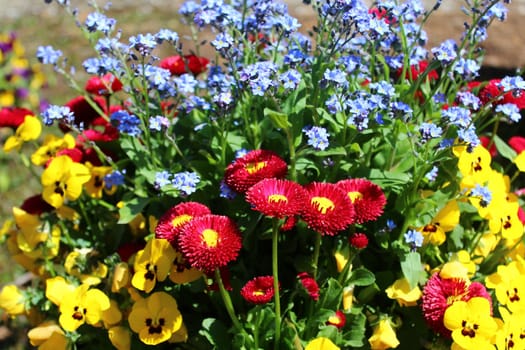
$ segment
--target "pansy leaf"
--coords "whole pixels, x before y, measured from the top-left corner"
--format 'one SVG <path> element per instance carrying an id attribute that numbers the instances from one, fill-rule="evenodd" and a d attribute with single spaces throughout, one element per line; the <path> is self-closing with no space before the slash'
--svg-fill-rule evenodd
<path id="1" fill-rule="evenodd" d="M 410 252 L 404 256 L 404 260 L 401 261 L 401 267 L 403 274 L 408 281 L 411 288 L 413 288 L 417 285 L 421 278 L 424 271 L 421 261 L 421 255 L 417 252 Z"/>
<path id="2" fill-rule="evenodd" d="M 499 154 L 503 157 L 513 162 L 516 157 L 516 153 L 506 142 L 502 140 L 499 136 L 495 135 L 494 138 L 494 143 Z"/>
<path id="3" fill-rule="evenodd" d="M 370 285 L 375 282 L 375 278 L 374 274 L 370 271 L 363 267 L 360 267 L 352 271 L 350 278 L 348 283 L 353 285 L 362 286 L 366 286 Z"/>
<path id="4" fill-rule="evenodd" d="M 119 219 L 118 224 L 125 224 L 130 222 L 141 212 L 151 199 L 147 198 L 133 197 L 132 199 L 123 201 L 123 205 L 119 211 Z"/>
<path id="5" fill-rule="evenodd" d="M 224 324 L 219 320 L 212 318 L 207 318 L 202 321 L 202 328 L 199 332 L 199 334 L 203 335 L 212 345 L 217 346 L 231 344 L 231 339 L 229 335 L 228 330 Z"/>

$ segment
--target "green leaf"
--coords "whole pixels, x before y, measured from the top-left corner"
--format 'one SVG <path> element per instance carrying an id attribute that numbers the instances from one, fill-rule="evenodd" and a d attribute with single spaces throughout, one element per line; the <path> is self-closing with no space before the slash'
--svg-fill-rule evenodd
<path id="1" fill-rule="evenodd" d="M 372 284 L 375 282 L 375 278 L 374 274 L 370 271 L 363 267 L 360 267 L 354 270 L 353 270 L 348 283 L 353 285 L 362 286 L 367 286 Z"/>
<path id="2" fill-rule="evenodd" d="M 317 307 L 320 309 L 327 309 L 332 310 L 337 309 L 340 303 L 341 297 L 342 299 L 343 288 L 339 282 L 335 278 L 331 278 L 326 281 L 327 286 L 323 295 L 323 296 L 319 302 Z"/>
<path id="3" fill-rule="evenodd" d="M 422 276 L 424 272 L 421 260 L 420 254 L 417 252 L 409 252 L 404 258 L 401 262 L 401 269 L 411 288 L 415 288 Z"/>
<path id="4" fill-rule="evenodd" d="M 513 162 L 517 155 L 517 153 L 504 141 L 497 135 L 494 136 L 494 141 L 496 148 L 501 156 Z"/>
<path id="5" fill-rule="evenodd" d="M 288 115 L 283 113 L 272 110 L 268 108 L 264 108 L 264 116 L 270 119 L 276 128 L 285 129 L 289 129 L 292 125 L 288 120 Z"/>
<path id="6" fill-rule="evenodd" d="M 140 213 L 141 213 L 144 208 L 150 200 L 149 198 L 144 198 L 136 197 L 124 202 L 122 207 L 119 211 L 119 219 L 118 224 L 125 224 L 130 222 Z"/>
<path id="7" fill-rule="evenodd" d="M 199 330 L 199 334 L 203 335 L 210 343 L 220 349 L 222 345 L 225 346 L 232 343 L 231 338 L 225 325 L 220 321 L 216 319 L 212 318 L 207 318 L 202 321 L 202 325 L 203 329 Z"/>

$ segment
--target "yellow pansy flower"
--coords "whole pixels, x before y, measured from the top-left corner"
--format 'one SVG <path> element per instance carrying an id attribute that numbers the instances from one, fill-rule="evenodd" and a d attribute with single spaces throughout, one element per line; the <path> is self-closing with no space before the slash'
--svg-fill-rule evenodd
<path id="1" fill-rule="evenodd" d="M 525 320 L 525 308 L 512 313 L 511 313 L 506 309 L 500 306 L 499 311 L 502 319 L 500 328 L 496 336 L 496 345 L 498 349 L 525 349 L 525 327 L 523 327 L 523 320 Z"/>
<path id="2" fill-rule="evenodd" d="M 89 163 L 85 164 L 87 165 L 91 173 L 91 179 L 86 183 L 85 187 L 86 191 L 91 197 L 96 198 L 102 198 L 103 193 L 105 188 L 104 176 L 112 172 L 112 167 L 108 166 L 94 166 Z"/>
<path id="3" fill-rule="evenodd" d="M 343 295 L 342 299 L 343 309 L 346 312 L 350 311 L 352 307 L 353 303 L 354 295 L 354 291 L 355 285 L 351 285 L 346 287 L 343 289 Z"/>
<path id="4" fill-rule="evenodd" d="M 179 284 L 189 283 L 194 281 L 198 279 L 203 276 L 203 272 L 190 266 L 185 260 L 180 252 L 175 251 L 176 254 L 169 274 L 169 279 L 173 282 Z"/>
<path id="5" fill-rule="evenodd" d="M 159 239 L 153 238 L 148 241 L 144 249 L 138 252 L 137 253 L 134 263 L 134 268 L 135 272 L 131 282 L 132 286 L 147 293 L 151 292 L 157 281 L 163 281 L 166 279 L 171 268 L 176 254 L 174 249 L 166 239 Z"/>
<path id="6" fill-rule="evenodd" d="M 24 307 L 25 300 L 23 295 L 20 291 L 16 285 L 11 284 L 3 287 L 0 293 L 0 308 L 4 309 L 11 316 L 23 314 L 25 313 L 25 305 Z"/>
<path id="7" fill-rule="evenodd" d="M 413 288 L 411 288 L 407 279 L 403 277 L 395 281 L 391 286 L 386 289 L 386 293 L 389 298 L 397 300 L 400 306 L 413 306 L 417 305 L 417 301 L 422 297 L 422 293 L 417 285 Z"/>
<path id="8" fill-rule="evenodd" d="M 520 171 L 521 172 L 525 172 L 525 151 L 522 151 L 514 160 L 514 162 L 517 167 Z"/>
<path id="9" fill-rule="evenodd" d="M 90 180 L 91 175 L 88 168 L 82 164 L 73 162 L 70 157 L 64 155 L 54 158 L 42 174 L 41 178 L 41 182 L 43 186 L 43 191 L 42 195 L 44 200 L 57 209 L 62 206 L 65 199 L 74 200 L 78 198 L 82 192 L 82 185 Z"/>
<path id="10" fill-rule="evenodd" d="M 68 254 L 64 262 L 64 266 L 67 273 L 80 279 L 81 283 L 92 285 L 96 285 L 100 283 L 102 279 L 106 277 L 108 272 L 108 269 L 106 265 L 99 261 L 96 262 L 96 265 L 92 266 L 90 270 L 87 270 L 89 257 L 93 250 L 91 249 L 75 249 Z"/>
<path id="11" fill-rule="evenodd" d="M 368 340 L 368 341 L 372 350 L 383 350 L 392 348 L 396 348 L 400 343 L 393 328 L 389 319 L 381 319 L 377 325 L 374 328 L 372 336 Z"/>
<path id="12" fill-rule="evenodd" d="M 3 147 L 4 151 L 8 152 L 15 149 L 20 149 L 23 143 L 29 141 L 38 139 L 40 135 L 42 128 L 41 122 L 36 117 L 29 115 L 24 117 L 24 122 L 16 128 L 15 134 L 9 137 L 6 141 Z"/>
<path id="13" fill-rule="evenodd" d="M 306 347 L 305 350 L 339 350 L 340 348 L 333 343 L 329 338 L 323 337 L 318 337 L 309 342 Z"/>
<path id="14" fill-rule="evenodd" d="M 156 292 L 147 298 L 139 300 L 134 304 L 128 317 L 128 321 L 131 329 L 138 334 L 141 341 L 148 345 L 156 345 L 170 339 L 175 332 L 181 328 L 182 324 L 182 316 L 179 311 L 177 303 L 175 299 L 165 292 Z"/>
<path id="15" fill-rule="evenodd" d="M 70 134 L 66 134 L 61 138 L 52 134 L 48 134 L 44 139 L 43 144 L 31 155 L 31 160 L 34 165 L 41 166 L 45 165 L 49 161 L 56 156 L 57 152 L 67 149 L 75 148 L 75 141 L 74 137 Z"/>
<path id="16" fill-rule="evenodd" d="M 108 336 L 113 346 L 118 350 L 131 350 L 131 336 L 130 331 L 126 328 L 122 326 L 117 326 L 109 329 L 108 332 Z"/>
<path id="17" fill-rule="evenodd" d="M 64 350 L 68 349 L 68 341 L 62 329 L 53 321 L 47 321 L 31 329 L 27 334 L 30 342 L 32 346 L 38 347 L 38 350 Z"/>
<path id="18" fill-rule="evenodd" d="M 501 233 L 502 238 L 514 241 L 520 238 L 524 232 L 524 226 L 518 216 L 519 203 L 515 202 L 502 202 L 498 208 L 495 208 L 491 218 L 489 221 L 489 231 L 496 234 Z"/>
<path id="19" fill-rule="evenodd" d="M 107 295 L 97 289 L 88 289 L 91 287 L 85 283 L 75 288 L 75 290 L 65 293 L 59 307 L 60 311 L 59 322 L 63 329 L 72 332 L 85 323 L 92 325 L 95 325 L 102 320 L 103 314 L 104 311 L 110 308 L 110 301 Z"/>
<path id="20" fill-rule="evenodd" d="M 46 224 L 40 221 L 40 218 L 36 215 L 30 214 L 19 208 L 13 207 L 12 211 L 16 224 L 19 229 L 16 238 L 18 248 L 26 255 L 33 259 L 44 257 L 51 258 L 57 255 L 59 249 L 61 230 L 56 226 L 50 227 Z"/>
<path id="21" fill-rule="evenodd" d="M 188 338 L 188 332 L 184 322 L 183 322 L 180 328 L 172 334 L 171 338 L 167 341 L 170 343 L 175 343 L 186 342 Z"/>
<path id="22" fill-rule="evenodd" d="M 430 223 L 418 229 L 424 237 L 424 243 L 429 243 L 435 245 L 440 245 L 445 242 L 446 238 L 445 233 L 451 231 L 459 224 L 460 212 L 457 202 L 454 200 L 447 203 L 437 214 Z"/>
<path id="23" fill-rule="evenodd" d="M 115 300 L 111 299 L 110 300 L 110 307 L 102 312 L 102 320 L 103 324 L 106 329 L 110 329 L 112 327 L 117 325 L 122 319 L 122 313 L 119 308 L 118 304 Z"/>
<path id="24" fill-rule="evenodd" d="M 68 282 L 61 276 L 57 276 L 52 278 L 48 278 L 46 281 L 46 287 L 45 294 L 46 298 L 52 302 L 59 307 L 63 300 L 63 296 L 70 293 L 74 291 L 76 287 Z"/>
<path id="25" fill-rule="evenodd" d="M 485 278 L 486 288 L 495 289 L 495 294 L 497 299 L 500 304 L 505 306 L 512 312 L 513 312 L 519 309 L 525 309 L 525 291 L 522 286 L 525 286 L 525 265 L 522 260 L 513 261 L 507 265 L 502 265 L 498 266 L 497 271 Z"/>
<path id="26" fill-rule="evenodd" d="M 488 300 L 483 297 L 475 297 L 467 301 L 456 301 L 447 308 L 444 315 L 444 326 L 452 332 L 452 338 L 455 344 L 461 349 L 494 349 L 495 336 L 498 329 L 498 324 L 491 315 L 491 307 Z"/>
<path id="27" fill-rule="evenodd" d="M 491 161 L 491 157 L 489 151 L 485 149 L 481 144 L 475 147 L 467 146 L 462 146 L 454 147 L 454 153 L 458 158 L 458 168 L 462 176 L 462 187 L 472 188 L 477 184 L 484 184 L 488 179 L 492 170 L 490 165 Z"/>
<path id="28" fill-rule="evenodd" d="M 124 262 L 119 262 L 121 263 L 116 264 L 113 271 L 113 275 L 111 289 L 112 293 L 119 293 L 120 289 L 129 287 L 131 277 L 128 264 Z"/>
<path id="29" fill-rule="evenodd" d="M 472 278 L 476 271 L 476 264 L 471 260 L 469 252 L 465 250 L 461 250 L 452 254 L 450 260 L 453 261 L 457 261 L 461 263 L 467 270 L 467 274 L 468 278 Z"/>

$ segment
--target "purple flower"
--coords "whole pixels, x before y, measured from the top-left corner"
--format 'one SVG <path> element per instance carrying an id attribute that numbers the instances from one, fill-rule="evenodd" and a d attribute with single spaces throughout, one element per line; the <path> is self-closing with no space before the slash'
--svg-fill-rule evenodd
<path id="1" fill-rule="evenodd" d="M 171 184 L 171 176 L 172 176 L 168 171 L 164 170 L 163 171 L 157 172 L 156 171 L 155 176 L 154 185 L 156 189 L 160 189 L 165 186 Z"/>
<path id="2" fill-rule="evenodd" d="M 74 115 L 70 108 L 66 106 L 50 105 L 42 114 L 43 123 L 48 126 L 52 125 L 55 120 L 61 121 L 67 124 L 71 124 L 74 119 Z"/>
<path id="3" fill-rule="evenodd" d="M 422 137 L 422 140 L 425 142 L 431 139 L 435 138 L 439 138 L 442 134 L 442 128 L 432 123 L 422 123 L 419 128 L 419 131 Z"/>
<path id="4" fill-rule="evenodd" d="M 134 49 L 138 51 L 141 55 L 145 56 L 149 54 L 157 45 L 157 40 L 154 35 L 150 33 L 140 34 L 133 36 L 129 38 L 129 47 Z"/>
<path id="5" fill-rule="evenodd" d="M 106 17 L 104 14 L 98 12 L 94 12 L 87 15 L 85 23 L 86 27 L 90 32 L 99 31 L 107 35 L 107 34 L 111 32 L 115 26 L 116 22 L 116 19 Z"/>
<path id="6" fill-rule="evenodd" d="M 40 46 L 37 50 L 36 56 L 39 61 L 40 62 L 44 64 L 50 64 L 54 65 L 57 64 L 59 58 L 63 55 L 62 51 L 58 50 L 56 50 L 51 46 Z"/>
<path id="7" fill-rule="evenodd" d="M 117 128 L 121 133 L 127 134 L 131 136 L 137 136 L 143 132 L 140 128 L 141 123 L 140 119 L 136 116 L 124 110 L 120 110 L 111 114 L 110 120 Z"/>
<path id="8" fill-rule="evenodd" d="M 285 89 L 295 89 L 298 85 L 302 79 L 301 75 L 298 71 L 294 69 L 290 69 L 279 76 L 279 80 L 282 84 Z"/>
<path id="9" fill-rule="evenodd" d="M 474 188 L 472 189 L 468 195 L 471 197 L 476 197 L 480 199 L 480 204 L 483 208 L 484 207 L 488 206 L 491 202 L 492 196 L 490 189 L 487 187 L 476 184 Z"/>
<path id="10" fill-rule="evenodd" d="M 213 41 L 211 41 L 211 45 L 218 51 L 229 49 L 233 44 L 233 39 L 229 34 L 225 33 L 219 33 Z"/>
<path id="11" fill-rule="evenodd" d="M 457 46 L 454 40 L 448 39 L 435 48 L 432 48 L 431 51 L 436 59 L 445 65 L 452 62 L 457 56 Z"/>
<path id="12" fill-rule="evenodd" d="M 325 150 L 329 146 L 328 135 L 326 128 L 314 126 L 310 128 L 306 127 L 301 130 L 307 135 L 308 139 L 307 143 L 315 149 L 320 150 Z"/>
<path id="13" fill-rule="evenodd" d="M 182 172 L 174 174 L 173 177 L 172 184 L 177 190 L 181 191 L 183 195 L 188 195 L 196 191 L 196 185 L 200 182 L 200 178 L 198 174 L 194 172 L 189 172 L 185 171 L 187 172 Z"/>
<path id="14" fill-rule="evenodd" d="M 507 116 L 513 122 L 519 122 L 521 118 L 520 110 L 516 104 L 512 103 L 504 103 L 506 104 L 501 104 L 496 106 L 495 111 L 503 114 Z"/>
<path id="15" fill-rule="evenodd" d="M 452 106 L 445 110 L 442 110 L 441 115 L 445 118 L 452 124 L 462 128 L 467 128 L 472 122 L 470 110 L 465 108 L 456 106 Z"/>
<path id="16" fill-rule="evenodd" d="M 423 244 L 424 238 L 420 231 L 413 230 L 409 230 L 404 234 L 405 242 L 408 244 L 414 249 L 415 248 L 421 247 Z"/>
<path id="17" fill-rule="evenodd" d="M 108 190 L 109 189 L 114 186 L 118 186 L 124 184 L 125 180 L 124 176 L 126 172 L 125 170 L 122 171 L 116 170 L 104 176 L 104 180 L 105 186 Z"/>

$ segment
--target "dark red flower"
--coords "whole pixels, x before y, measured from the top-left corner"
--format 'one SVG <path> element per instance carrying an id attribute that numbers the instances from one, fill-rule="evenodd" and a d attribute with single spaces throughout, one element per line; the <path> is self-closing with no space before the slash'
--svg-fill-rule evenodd
<path id="1" fill-rule="evenodd" d="M 340 187 L 330 183 L 313 182 L 305 187 L 307 195 L 305 206 L 303 211 L 302 218 L 308 225 L 312 229 L 324 235 L 335 235 L 340 231 L 345 229 L 354 222 L 355 212 L 350 199 Z"/>
<path id="2" fill-rule="evenodd" d="M 490 296 L 485 287 L 480 282 L 471 282 L 463 279 L 455 278 L 442 278 L 439 272 L 435 272 L 429 279 L 425 285 L 422 296 L 422 309 L 424 318 L 429 326 L 438 333 L 446 337 L 450 338 L 452 332 L 446 328 L 443 323 L 444 314 L 447 308 L 455 301 L 467 301 L 474 297 L 483 297 L 487 299 L 492 306 L 492 301 Z"/>
<path id="3" fill-rule="evenodd" d="M 274 295 L 274 280 L 273 276 L 260 276 L 256 277 L 245 284 L 242 288 L 240 292 L 242 297 L 247 301 L 254 304 L 263 304 L 267 303 L 271 301 Z"/>
<path id="4" fill-rule="evenodd" d="M 84 157 L 84 155 L 81 149 L 74 147 L 76 148 L 70 148 L 59 150 L 56 154 L 57 157 L 61 155 L 66 155 L 71 158 L 74 162 L 79 163 L 83 161 Z"/>
<path id="5" fill-rule="evenodd" d="M 349 241 L 350 245 L 357 249 L 363 249 L 367 247 L 369 242 L 368 238 L 367 237 L 364 233 L 354 233 L 349 237 Z"/>
<path id="6" fill-rule="evenodd" d="M 383 19 L 385 23 L 390 24 L 396 23 L 396 18 L 387 12 L 387 9 L 383 7 L 379 8 L 374 6 L 375 7 L 370 8 L 368 12 L 370 14 L 374 17 L 378 19 Z"/>
<path id="7" fill-rule="evenodd" d="M 176 205 L 168 210 L 159 220 L 155 229 L 155 237 L 160 238 L 167 239 L 172 245 L 176 246 L 177 242 L 177 238 L 182 231 L 185 225 L 194 218 L 200 216 L 211 214 L 210 208 L 198 202 L 184 202 Z"/>
<path id="8" fill-rule="evenodd" d="M 517 136 L 512 136 L 508 141 L 509 146 L 512 147 L 514 151 L 519 154 L 525 150 L 525 137 Z"/>
<path id="9" fill-rule="evenodd" d="M 483 104 L 491 103 L 495 105 L 510 103 L 514 104 L 520 109 L 525 109 L 525 93 L 516 93 L 512 91 L 504 92 L 503 87 L 500 85 L 501 79 L 492 79 L 485 84 L 481 83 L 476 84 L 476 83 L 468 85 L 470 89 L 478 89 L 478 96 Z"/>
<path id="10" fill-rule="evenodd" d="M 210 61 L 207 58 L 194 55 L 186 55 L 184 56 L 176 55 L 174 56 L 170 56 L 165 58 L 160 61 L 159 66 L 162 68 L 169 70 L 171 74 L 176 76 L 192 72 L 195 76 L 205 71 Z"/>
<path id="11" fill-rule="evenodd" d="M 212 271 L 225 266 L 230 262 L 236 259 L 242 246 L 242 239 L 239 231 L 235 223 L 229 217 L 218 215 L 205 215 L 194 218 L 184 226 L 184 230 L 179 234 L 178 241 L 178 245 L 184 257 L 191 266 L 200 270 L 207 271 Z"/>
<path id="12" fill-rule="evenodd" d="M 101 96 L 108 96 L 115 92 L 122 90 L 123 85 L 121 81 L 111 73 L 108 73 L 101 77 L 96 76 L 92 77 L 87 81 L 85 86 L 85 90 L 89 93 Z"/>
<path id="13" fill-rule="evenodd" d="M 46 202 L 43 198 L 41 194 L 37 194 L 32 196 L 25 199 L 20 208 L 29 214 L 34 215 L 39 215 L 46 212 L 50 212 L 55 209 Z"/>
<path id="14" fill-rule="evenodd" d="M 338 310 L 337 310 L 333 316 L 330 316 L 326 323 L 327 325 L 331 325 L 336 327 L 341 330 L 344 326 L 346 322 L 346 317 L 342 311 Z"/>
<path id="15" fill-rule="evenodd" d="M 428 61 L 422 60 L 416 65 L 411 65 L 409 69 L 405 73 L 404 78 L 414 82 L 421 74 L 425 72 L 428 67 Z M 427 73 L 427 78 L 431 81 L 438 80 L 439 76 L 436 70 L 432 70 Z M 399 68 L 396 72 L 397 77 L 401 76 L 403 69 Z"/>
<path id="16" fill-rule="evenodd" d="M 93 124 L 91 123 L 101 115 L 83 96 L 78 96 L 68 101 L 65 105 L 73 112 L 74 118 L 73 125 L 77 127 L 88 128 Z M 104 99 L 96 95 L 93 99 L 95 103 L 101 111 L 104 111 L 105 102 Z M 71 129 L 63 123 L 59 124 L 60 129 L 64 132 L 67 132 Z"/>
<path id="17" fill-rule="evenodd" d="M 263 179 L 268 178 L 285 178 L 287 171 L 287 163 L 272 151 L 266 150 L 254 150 L 249 152 L 244 156 L 237 159 L 226 168 L 224 181 L 230 188 L 239 193 L 244 193 L 252 186 Z"/>
<path id="18" fill-rule="evenodd" d="M 319 287 L 317 283 L 314 278 L 313 278 L 306 272 L 302 272 L 297 275 L 297 277 L 306 291 L 313 300 L 316 301 L 318 300 L 320 295 L 319 292 Z"/>
<path id="19" fill-rule="evenodd" d="M 299 215 L 304 204 L 306 196 L 305 190 L 298 184 L 292 181 L 282 179 L 270 178 L 262 180 L 250 187 L 246 193 L 246 200 L 253 206 L 252 209 L 259 211 L 267 216 L 280 218 Z"/>
<path id="20" fill-rule="evenodd" d="M 0 109 L 0 127 L 9 127 L 15 129 L 23 123 L 26 116 L 29 115 L 34 116 L 33 112 L 29 110 L 24 108 L 10 107 L 5 107 Z"/>
<path id="21" fill-rule="evenodd" d="M 369 221 L 375 220 L 383 213 L 383 209 L 386 203 L 386 198 L 381 188 L 369 180 L 360 178 L 348 179 L 337 182 L 336 185 L 345 192 L 353 204 L 355 211 L 355 221 L 360 224 Z"/>
<path id="22" fill-rule="evenodd" d="M 136 253 L 144 248 L 146 244 L 145 243 L 145 242 L 140 241 L 142 242 L 127 242 L 123 244 L 117 249 L 117 253 L 122 261 L 124 262 L 128 262 L 131 257 Z"/>

